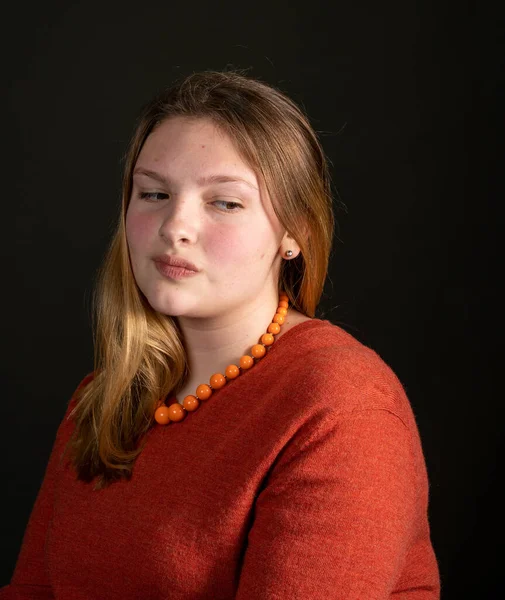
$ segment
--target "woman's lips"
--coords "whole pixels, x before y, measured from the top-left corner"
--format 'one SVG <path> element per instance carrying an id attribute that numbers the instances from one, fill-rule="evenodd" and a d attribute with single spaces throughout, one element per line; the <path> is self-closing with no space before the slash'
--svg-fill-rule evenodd
<path id="1" fill-rule="evenodd" d="M 193 276 L 198 274 L 198 272 L 184 268 L 180 267 L 176 267 L 160 261 L 154 261 L 157 269 L 162 275 L 171 279 L 181 279 Z"/>

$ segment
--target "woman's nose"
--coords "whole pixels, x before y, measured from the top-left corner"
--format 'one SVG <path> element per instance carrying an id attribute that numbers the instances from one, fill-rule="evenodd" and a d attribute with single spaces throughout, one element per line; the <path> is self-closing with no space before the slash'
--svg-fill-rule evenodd
<path id="1" fill-rule="evenodd" d="M 174 243 L 181 239 L 192 241 L 196 240 L 199 219 L 196 200 L 191 200 L 190 198 L 175 197 L 167 205 L 167 209 L 163 216 L 159 231 L 160 236 L 172 243 Z"/>

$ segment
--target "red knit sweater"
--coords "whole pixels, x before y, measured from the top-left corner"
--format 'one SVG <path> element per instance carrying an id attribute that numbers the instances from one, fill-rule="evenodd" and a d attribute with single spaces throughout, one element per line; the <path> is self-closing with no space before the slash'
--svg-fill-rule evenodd
<path id="1" fill-rule="evenodd" d="M 420 439 L 411 406 L 398 379 L 378 355 L 328 320 L 312 319 L 294 327 L 281 336 L 255 366 L 222 389 L 181 422 L 163 426 L 156 425 L 149 431 L 147 444 L 135 463 L 132 479 L 99 491 L 77 479 L 67 460 L 58 460 L 74 425 L 66 416 L 76 400 L 72 399 L 58 431 L 45 476 L 31 515 L 11 583 L 0 590 L 0 599 L 55 598 L 66 600 L 116 599 L 227 600 L 319 599 L 330 600 L 428 600 L 439 598 L 439 570 L 431 543 L 427 513 L 428 481 Z"/>

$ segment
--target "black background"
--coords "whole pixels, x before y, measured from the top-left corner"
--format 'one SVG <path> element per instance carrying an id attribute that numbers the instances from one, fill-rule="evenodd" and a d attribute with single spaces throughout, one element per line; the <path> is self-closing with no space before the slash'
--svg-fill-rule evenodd
<path id="1" fill-rule="evenodd" d="M 3 495 L 1 585 L 9 581 L 58 426 L 72 391 L 92 366 L 90 299 L 95 275 L 109 239 L 120 203 L 121 159 L 140 107 L 177 76 L 204 69 L 247 68 L 249 74 L 281 88 L 305 108 L 330 160 L 334 185 L 347 209 L 336 212 L 339 227 L 325 293 L 316 316 L 336 322 L 379 353 L 403 382 L 418 422 L 430 480 L 430 518 L 432 538 L 441 573 L 443 598 L 499 598 L 504 584 L 498 577 L 498 507 L 504 506 L 497 489 L 498 452 L 501 443 L 503 390 L 498 385 L 498 315 L 495 293 L 501 278 L 498 251 L 498 208 L 502 201 L 504 67 L 503 18 L 476 4 L 407 1 L 391 3 L 311 3 L 300 8 L 288 3 L 259 4 L 83 3 L 55 2 L 10 7 L 3 23 L 7 105 L 3 126 L 2 236 L 3 394 L 2 477 L 7 486 Z"/>

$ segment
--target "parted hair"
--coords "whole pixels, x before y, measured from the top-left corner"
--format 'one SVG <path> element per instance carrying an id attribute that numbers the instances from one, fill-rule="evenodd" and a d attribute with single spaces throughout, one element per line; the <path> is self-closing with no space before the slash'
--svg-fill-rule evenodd
<path id="1" fill-rule="evenodd" d="M 80 480 L 90 482 L 95 479 L 95 489 L 100 489 L 121 478 L 130 479 L 135 461 L 142 449 L 144 436 L 154 424 L 154 413 L 160 399 L 182 388 L 190 374 L 181 330 L 175 318 L 154 311 L 136 283 L 132 270 L 126 236 L 125 219 L 132 192 L 132 175 L 138 156 L 148 136 L 161 123 L 175 116 L 209 119 L 230 137 L 239 153 L 262 181 L 271 199 L 275 214 L 284 228 L 297 242 L 301 251 L 295 259 L 283 261 L 279 273 L 278 289 L 285 291 L 293 308 L 313 318 L 324 287 L 332 245 L 335 225 L 329 167 L 322 146 L 304 110 L 279 89 L 234 69 L 223 71 L 203 71 L 181 78 L 158 94 L 141 111 L 124 158 L 121 208 L 116 228 L 98 271 L 93 293 L 93 319 L 94 363 L 93 378 L 75 394 L 75 404 L 69 416 L 76 424 L 66 448 Z"/>

